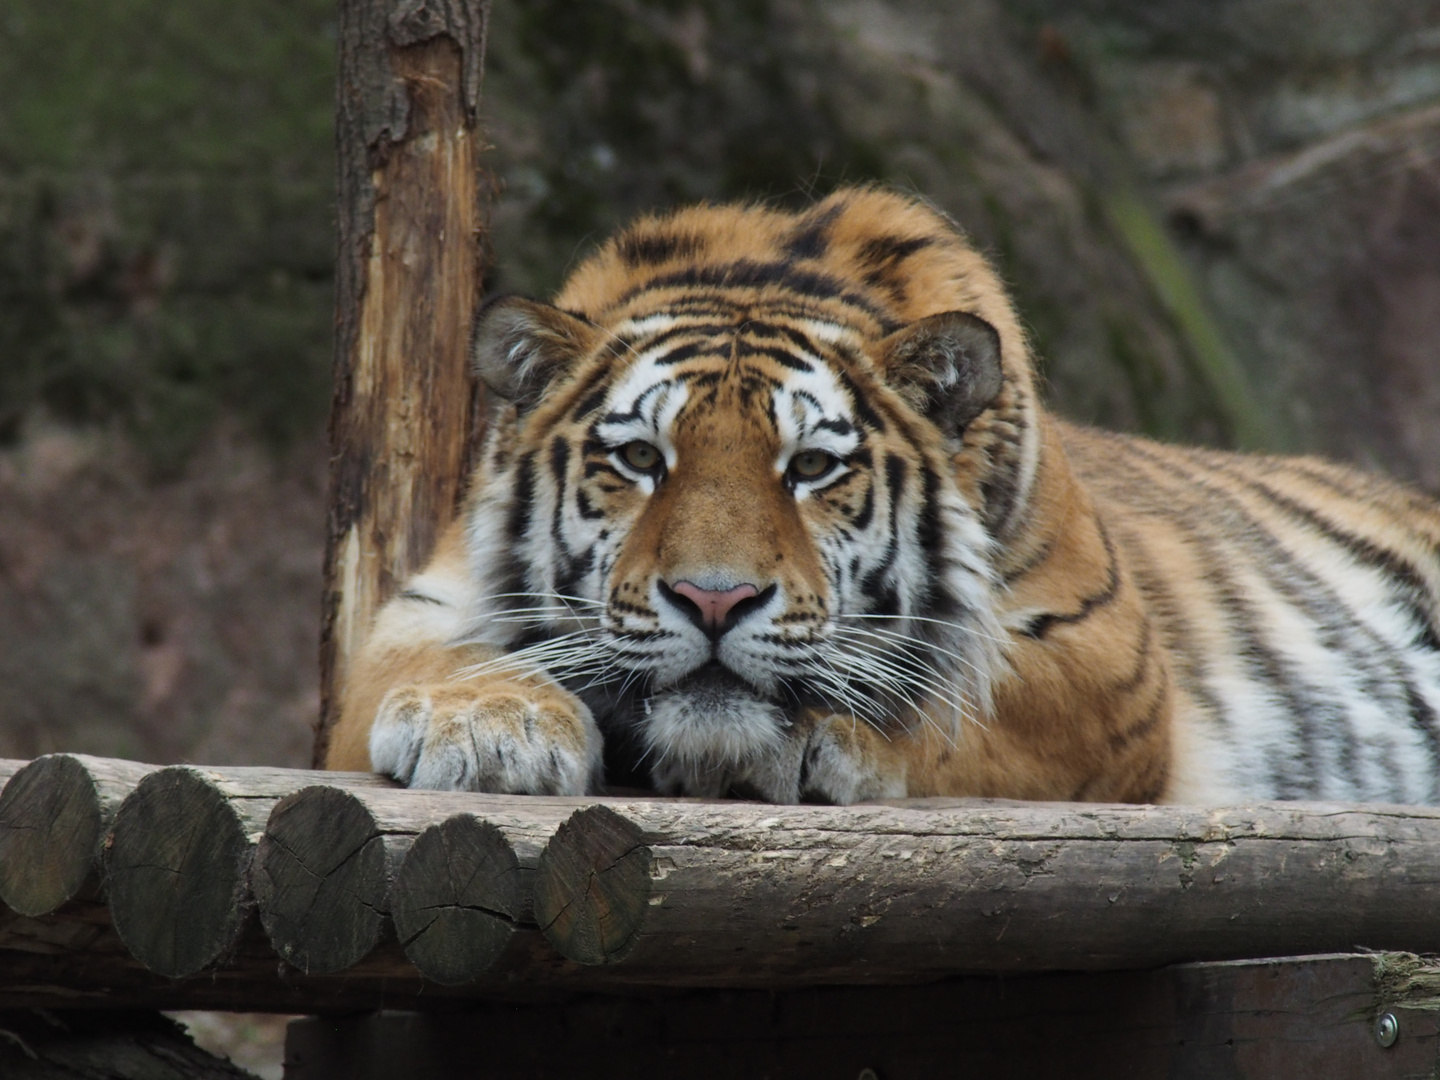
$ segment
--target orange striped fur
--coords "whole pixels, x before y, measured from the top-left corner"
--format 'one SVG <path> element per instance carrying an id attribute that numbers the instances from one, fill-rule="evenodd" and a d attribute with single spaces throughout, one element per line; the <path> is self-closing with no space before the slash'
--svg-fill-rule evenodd
<path id="1" fill-rule="evenodd" d="M 384 770 L 412 785 L 539 793 L 595 791 L 618 781 L 677 793 L 841 802 L 910 795 L 981 795 L 1044 799 L 1219 802 L 1262 797 L 1436 801 L 1440 758 L 1440 509 L 1420 493 L 1327 463 L 1183 449 L 1072 426 L 1043 410 L 1027 341 L 999 279 L 950 222 L 920 202 L 881 190 L 851 188 L 797 215 L 756 206 L 703 206 L 635 222 L 579 266 L 551 305 L 506 297 L 482 311 L 473 344 L 479 373 L 509 405 L 497 413 L 469 502 L 428 568 L 383 609 L 350 674 L 328 766 Z"/>

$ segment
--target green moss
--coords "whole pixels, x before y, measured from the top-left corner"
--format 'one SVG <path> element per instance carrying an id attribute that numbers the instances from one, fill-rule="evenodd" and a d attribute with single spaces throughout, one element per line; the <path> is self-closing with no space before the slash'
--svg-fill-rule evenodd
<path id="1" fill-rule="evenodd" d="M 1249 450 L 1282 449 L 1289 442 L 1274 416 L 1263 411 L 1244 370 L 1226 342 L 1218 324 L 1173 242 L 1136 194 L 1122 187 L 1101 196 L 1106 213 L 1178 330 L 1196 366 L 1199 375 L 1216 402 L 1236 446 Z"/>

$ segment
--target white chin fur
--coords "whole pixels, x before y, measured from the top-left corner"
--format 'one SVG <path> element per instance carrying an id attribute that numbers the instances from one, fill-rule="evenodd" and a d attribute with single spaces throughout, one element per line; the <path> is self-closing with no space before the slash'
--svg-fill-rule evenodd
<path id="1" fill-rule="evenodd" d="M 740 694 L 719 700 L 715 694 L 678 691 L 657 695 L 650 701 L 642 732 L 657 787 L 690 795 L 721 795 L 735 773 L 760 761 L 784 755 L 788 721 L 777 706 Z"/>

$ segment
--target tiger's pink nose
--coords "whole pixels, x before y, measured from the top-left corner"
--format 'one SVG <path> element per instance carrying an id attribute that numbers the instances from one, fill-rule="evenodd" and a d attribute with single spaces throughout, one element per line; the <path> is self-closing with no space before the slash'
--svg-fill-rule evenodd
<path id="1" fill-rule="evenodd" d="M 673 592 L 691 601 L 699 610 L 703 629 L 714 630 L 723 627 L 727 616 L 735 606 L 743 600 L 757 596 L 759 591 L 754 585 L 746 583 L 724 591 L 705 590 L 687 581 L 680 581 L 672 587 Z"/>

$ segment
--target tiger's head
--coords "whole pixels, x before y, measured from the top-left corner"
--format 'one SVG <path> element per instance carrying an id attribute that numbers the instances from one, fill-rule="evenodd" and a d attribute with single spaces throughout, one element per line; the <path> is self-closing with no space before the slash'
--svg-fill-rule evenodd
<path id="1" fill-rule="evenodd" d="M 493 423 L 466 534 L 478 590 L 470 637 L 507 647 L 516 663 L 543 669 L 587 701 L 612 740 L 631 746 L 661 789 L 719 794 L 778 746 L 802 710 L 827 710 L 881 726 L 934 722 L 954 735 L 985 710 L 999 659 L 992 551 L 1033 472 L 1032 377 L 1024 338 L 996 276 L 946 219 L 916 201 L 876 189 L 842 190 L 799 215 L 760 207 L 704 206 L 636 222 L 579 266 L 552 304 L 510 297 L 491 301 L 478 318 L 472 353 L 480 376 L 509 406 Z"/>

